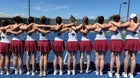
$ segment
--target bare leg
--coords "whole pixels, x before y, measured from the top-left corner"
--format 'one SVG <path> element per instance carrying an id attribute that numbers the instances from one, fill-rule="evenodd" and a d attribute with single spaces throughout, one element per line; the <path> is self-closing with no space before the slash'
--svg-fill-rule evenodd
<path id="1" fill-rule="evenodd" d="M 124 72 L 127 73 L 128 65 L 128 63 L 130 56 L 128 51 L 125 51 L 125 55 L 124 62 Z"/>
<path id="2" fill-rule="evenodd" d="M 90 54 L 91 56 L 90 52 L 87 52 L 87 66 L 86 71 L 89 71 L 90 63 Z"/>
<path id="3" fill-rule="evenodd" d="M 30 52 L 26 52 L 26 65 L 28 73 L 30 70 L 30 57 L 31 53 Z"/>
<path id="4" fill-rule="evenodd" d="M 100 65 L 99 60 L 100 58 L 98 53 L 99 52 L 95 51 L 94 50 L 96 58 L 95 61 L 95 67 L 97 72 L 99 72 L 99 63 Z"/>
<path id="5" fill-rule="evenodd" d="M 111 58 L 110 63 L 110 72 L 112 73 L 113 68 L 114 64 L 114 60 L 115 60 L 114 56 L 114 52 L 111 52 L 110 55 Z"/>
<path id="6" fill-rule="evenodd" d="M 100 73 L 102 73 L 104 68 L 104 60 L 105 52 L 101 52 L 100 61 Z"/>
<path id="7" fill-rule="evenodd" d="M 63 52 L 60 52 L 59 55 L 59 62 L 60 70 L 63 70 Z"/>
<path id="8" fill-rule="evenodd" d="M 5 54 L 4 53 L 0 53 L 0 58 L 1 56 L 0 63 L 0 67 L 3 72 L 4 70 L 4 66 Z"/>
<path id="9" fill-rule="evenodd" d="M 8 71 L 9 73 L 10 69 L 10 64 L 11 52 L 7 52 L 9 53 L 6 53 L 6 71 Z"/>
<path id="10" fill-rule="evenodd" d="M 57 52 L 54 52 L 54 58 L 53 63 L 54 71 L 58 70 L 57 69 L 57 66 L 58 54 Z"/>
<path id="11" fill-rule="evenodd" d="M 48 58 L 49 52 L 48 52 L 46 53 L 45 53 L 43 57 L 44 57 L 44 70 L 46 73 L 48 62 Z"/>
<path id="12" fill-rule="evenodd" d="M 77 52 L 73 52 L 73 68 L 74 72 L 76 69 L 76 65 L 77 61 L 76 63 Z"/>
<path id="13" fill-rule="evenodd" d="M 36 52 L 32 52 L 32 71 L 35 72 L 36 62 Z"/>
<path id="14" fill-rule="evenodd" d="M 120 58 L 121 52 L 117 52 L 119 53 L 116 53 L 116 59 L 117 71 L 116 73 L 119 74 L 120 68 Z"/>
<path id="15" fill-rule="evenodd" d="M 83 69 L 83 64 L 84 52 L 80 52 L 80 70 L 82 73 Z"/>
<path id="16" fill-rule="evenodd" d="M 136 65 L 136 52 L 132 52 L 131 59 L 131 72 L 129 72 L 133 75 Z"/>
<path id="17" fill-rule="evenodd" d="M 13 52 L 14 56 L 13 64 L 16 70 L 18 67 L 18 53 L 17 52 Z"/>
<path id="18" fill-rule="evenodd" d="M 68 66 L 67 64 L 68 70 L 71 70 L 71 61 L 72 57 L 71 59 L 72 54 L 73 53 L 68 51 Z"/>
<path id="19" fill-rule="evenodd" d="M 39 64 L 40 68 L 40 72 L 43 72 L 43 68 L 42 70 L 43 66 L 43 62 L 44 64 L 43 59 L 43 54 L 44 53 L 40 52 L 40 63 Z"/>
<path id="20" fill-rule="evenodd" d="M 23 63 L 23 56 L 24 52 L 19 52 L 18 57 L 18 65 L 19 69 L 22 69 Z"/>

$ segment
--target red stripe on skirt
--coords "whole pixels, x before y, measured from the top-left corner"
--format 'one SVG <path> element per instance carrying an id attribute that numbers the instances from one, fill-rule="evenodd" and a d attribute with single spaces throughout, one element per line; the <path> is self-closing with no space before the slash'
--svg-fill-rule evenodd
<path id="1" fill-rule="evenodd" d="M 121 52 L 123 51 L 123 45 L 124 47 L 123 40 L 111 40 L 110 42 L 109 49 L 110 51 Z"/>
<path id="2" fill-rule="evenodd" d="M 39 52 L 49 52 L 51 48 L 50 41 L 51 40 L 40 40 L 38 43 L 38 48 Z"/>
<path id="3" fill-rule="evenodd" d="M 65 49 L 64 45 L 64 41 L 54 41 L 52 45 L 52 50 L 55 52 L 63 52 Z"/>
<path id="4" fill-rule="evenodd" d="M 12 40 L 10 46 L 10 51 L 13 52 L 24 52 L 24 41 L 20 40 Z"/>
<path id="5" fill-rule="evenodd" d="M 66 46 L 66 50 L 71 51 L 78 51 L 79 50 L 79 46 L 78 41 L 68 41 Z"/>
<path id="6" fill-rule="evenodd" d="M 108 48 L 108 44 L 107 40 L 95 40 L 93 46 L 94 50 L 99 51 L 101 51 L 106 52 Z"/>
<path id="7" fill-rule="evenodd" d="M 8 43 L 0 42 L 0 52 L 10 52 L 10 43 Z"/>
<path id="8" fill-rule="evenodd" d="M 135 39 L 126 39 L 125 44 L 124 50 L 137 51 L 139 50 L 139 40 Z"/>
<path id="9" fill-rule="evenodd" d="M 82 52 L 87 51 L 91 51 L 92 49 L 92 45 L 90 41 L 81 41 L 80 44 L 80 51 Z"/>
<path id="10" fill-rule="evenodd" d="M 35 41 L 26 41 L 25 44 L 25 51 L 28 52 L 36 52 L 37 48 L 37 42 Z"/>

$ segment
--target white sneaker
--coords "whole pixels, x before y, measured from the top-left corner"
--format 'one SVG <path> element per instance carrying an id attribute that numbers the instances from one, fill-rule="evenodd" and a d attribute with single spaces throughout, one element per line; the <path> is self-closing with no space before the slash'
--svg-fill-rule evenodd
<path id="1" fill-rule="evenodd" d="M 122 73 L 123 77 L 126 77 L 124 78 L 129 77 L 126 75 L 128 74 L 124 72 Z"/>
<path id="2" fill-rule="evenodd" d="M 103 72 L 100 72 L 100 76 L 103 76 Z"/>
<path id="3" fill-rule="evenodd" d="M 32 72 L 31 76 L 35 76 L 35 72 L 32 71 Z"/>
<path id="4" fill-rule="evenodd" d="M 20 75 L 24 73 L 23 72 L 22 69 L 19 69 L 19 73 Z"/>
<path id="5" fill-rule="evenodd" d="M 120 74 L 116 73 L 115 72 L 116 78 L 120 78 Z"/>
<path id="6" fill-rule="evenodd" d="M 42 77 L 43 76 L 43 72 L 39 72 L 41 73 L 38 75 Z"/>
<path id="7" fill-rule="evenodd" d="M 3 75 L 4 74 L 4 70 L 3 72 L 2 70 L 0 74 Z"/>
<path id="8" fill-rule="evenodd" d="M 15 75 L 18 74 L 18 69 L 15 69 Z"/>
<path id="9" fill-rule="evenodd" d="M 129 77 L 132 78 L 134 78 L 133 74 L 129 73 Z"/>
<path id="10" fill-rule="evenodd" d="M 94 72 L 96 73 L 94 74 L 99 75 L 99 72 L 97 71 Z"/>
<path id="11" fill-rule="evenodd" d="M 83 70 L 80 70 L 81 75 L 83 72 Z"/>
<path id="12" fill-rule="evenodd" d="M 53 75 L 57 75 L 58 71 L 56 70 L 55 69 Z"/>
<path id="13" fill-rule="evenodd" d="M 27 71 L 26 75 L 30 75 L 30 71 Z"/>
<path id="14" fill-rule="evenodd" d="M 7 70 L 6 75 L 10 75 L 10 72 L 8 71 Z"/>
<path id="15" fill-rule="evenodd" d="M 108 72 L 108 76 L 111 77 L 112 77 L 112 74 L 109 70 Z"/>
<path id="16" fill-rule="evenodd" d="M 86 70 L 86 72 L 87 74 L 91 72 L 91 70 Z"/>
<path id="17" fill-rule="evenodd" d="M 75 70 L 72 70 L 72 75 L 75 75 Z"/>
<path id="18" fill-rule="evenodd" d="M 63 71 L 61 69 L 59 72 L 60 77 L 61 76 L 63 75 Z"/>
<path id="19" fill-rule="evenodd" d="M 43 71 L 43 76 L 46 76 L 47 74 L 47 72 L 45 71 Z"/>
<path id="20" fill-rule="evenodd" d="M 71 70 L 67 70 L 67 75 L 70 75 L 71 74 Z"/>

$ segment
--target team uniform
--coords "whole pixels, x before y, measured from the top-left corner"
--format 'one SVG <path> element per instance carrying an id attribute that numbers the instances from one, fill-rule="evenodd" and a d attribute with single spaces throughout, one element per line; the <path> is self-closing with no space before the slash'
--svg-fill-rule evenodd
<path id="1" fill-rule="evenodd" d="M 82 37 L 80 43 L 80 52 L 89 51 L 93 50 L 92 49 L 92 43 L 91 45 L 89 34 L 91 33 L 86 33 L 88 34 L 82 34 Z"/>
<path id="2" fill-rule="evenodd" d="M 25 43 L 25 51 L 28 52 L 36 52 L 37 48 L 37 45 L 36 38 L 37 40 L 36 36 L 37 36 L 36 32 L 34 32 L 29 35 L 28 33 Z"/>
<path id="3" fill-rule="evenodd" d="M 48 38 L 48 34 L 46 34 L 40 33 L 39 36 L 38 49 L 39 52 L 49 52 L 51 48 L 50 41 Z"/>
<path id="4" fill-rule="evenodd" d="M 6 52 L 4 53 L 9 52 L 10 52 L 10 47 L 11 35 L 8 35 L 2 32 L 0 36 L 1 37 L 0 44 L 0 52 Z"/>
<path id="5" fill-rule="evenodd" d="M 113 32 L 112 33 L 111 40 L 110 41 L 109 50 L 115 52 L 122 52 L 123 48 L 123 41 L 121 35 L 122 34 L 120 30 L 118 29 L 117 31 Z"/>
<path id="6" fill-rule="evenodd" d="M 103 30 L 99 32 L 94 33 L 96 34 L 93 46 L 94 50 L 99 51 L 103 51 L 103 52 L 107 51 L 108 47 L 108 43 L 106 38 L 105 31 Z"/>
<path id="7" fill-rule="evenodd" d="M 12 34 L 12 40 L 10 46 L 10 51 L 15 52 L 24 52 L 24 33 L 22 31 L 22 33 L 15 35 L 16 34 Z"/>
<path id="8" fill-rule="evenodd" d="M 78 42 L 77 35 L 76 31 L 72 30 L 71 32 L 68 32 L 68 41 L 66 46 L 66 50 L 71 51 L 78 51 L 79 50 L 79 46 Z"/>
<path id="9" fill-rule="evenodd" d="M 138 51 L 139 49 L 139 38 L 138 33 L 139 33 L 137 29 L 133 32 L 127 30 L 126 33 L 127 33 L 126 38 L 124 50 L 134 51 Z"/>
<path id="10" fill-rule="evenodd" d="M 55 36 L 52 46 L 52 50 L 55 52 L 63 52 L 65 49 L 63 38 L 64 37 L 64 33 L 56 32 L 55 31 Z"/>

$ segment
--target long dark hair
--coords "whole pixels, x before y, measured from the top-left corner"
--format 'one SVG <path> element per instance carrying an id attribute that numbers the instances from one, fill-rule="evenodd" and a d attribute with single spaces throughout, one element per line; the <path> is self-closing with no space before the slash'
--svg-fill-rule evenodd
<path id="1" fill-rule="evenodd" d="M 60 25 L 62 22 L 62 18 L 59 16 L 57 16 L 56 19 L 56 23 Z"/>
<path id="2" fill-rule="evenodd" d="M 45 16 L 41 16 L 40 19 L 41 24 L 46 24 L 46 22 L 47 18 Z"/>
<path id="3" fill-rule="evenodd" d="M 16 17 L 13 17 L 14 22 L 20 24 L 18 23 L 23 23 L 23 19 L 19 16 L 14 16 Z"/>
<path id="4" fill-rule="evenodd" d="M 115 22 L 119 22 L 120 20 L 120 15 L 116 14 L 118 15 L 113 15 L 113 19 Z"/>
<path id="5" fill-rule="evenodd" d="M 30 16 L 29 18 L 28 16 L 28 24 L 33 23 L 35 22 L 34 17 Z"/>
<path id="6" fill-rule="evenodd" d="M 89 20 L 87 16 L 84 16 L 83 19 L 83 24 L 89 25 L 87 24 L 89 24 Z"/>
<path id="7" fill-rule="evenodd" d="M 97 22 L 101 24 L 105 23 L 104 22 L 104 17 L 103 16 L 99 16 L 98 19 L 98 21 Z"/>

